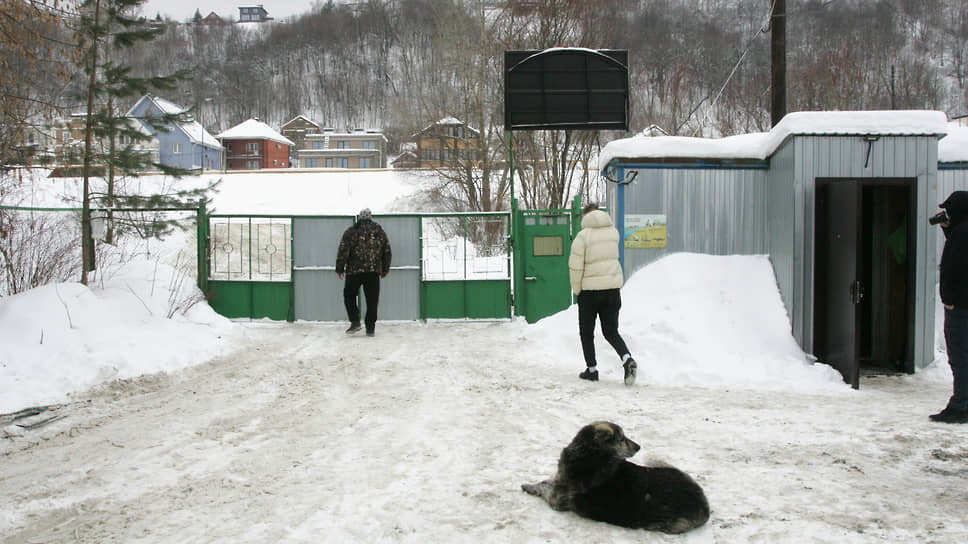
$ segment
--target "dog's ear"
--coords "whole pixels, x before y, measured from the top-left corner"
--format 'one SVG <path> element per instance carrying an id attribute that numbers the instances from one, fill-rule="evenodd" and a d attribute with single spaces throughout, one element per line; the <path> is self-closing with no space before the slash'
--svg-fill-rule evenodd
<path id="1" fill-rule="evenodd" d="M 618 426 L 608 422 L 600 422 L 593 424 L 595 442 L 601 444 L 606 444 L 611 442 L 616 439 L 617 436 L 621 436 L 621 430 Z"/>

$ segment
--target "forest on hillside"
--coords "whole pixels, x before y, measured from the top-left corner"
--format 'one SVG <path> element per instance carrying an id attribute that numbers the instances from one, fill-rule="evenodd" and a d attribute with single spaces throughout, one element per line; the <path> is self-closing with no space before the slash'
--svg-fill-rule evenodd
<path id="1" fill-rule="evenodd" d="M 327 2 L 298 17 L 264 25 L 169 24 L 166 34 L 125 60 L 145 73 L 164 73 L 195 66 L 196 75 L 173 101 L 199 104 L 202 122 L 216 132 L 255 116 L 275 127 L 301 113 L 328 127 L 381 127 L 397 143 L 434 120 L 451 115 L 477 126 L 503 122 L 503 51 L 567 46 L 629 50 L 633 132 L 656 124 L 669 134 L 715 136 L 766 130 L 770 125 L 770 0 L 541 0 L 529 2 L 488 2 L 464 0 L 370 0 L 349 5 Z M 960 0 L 787 0 L 788 111 L 824 110 L 937 109 L 954 116 L 968 113 L 968 4 Z"/>
<path id="2" fill-rule="evenodd" d="M 441 173 L 440 205 L 448 209 L 495 210 L 507 205 L 510 146 L 503 124 L 504 51 L 561 47 L 628 50 L 630 77 L 630 131 L 713 137 L 769 130 L 771 123 L 771 14 L 775 0 L 367 0 L 317 2 L 303 15 L 263 24 L 203 24 L 200 16 L 184 21 L 153 21 L 158 37 L 123 48 L 105 46 L 102 57 L 133 75 L 146 78 L 190 69 L 191 75 L 160 96 L 188 108 L 213 135 L 254 117 L 276 128 L 299 115 L 335 129 L 374 128 L 384 131 L 392 155 L 419 130 L 442 118 L 456 117 L 481 132 L 476 161 Z M 968 4 L 961 0 L 785 0 L 787 111 L 923 109 L 940 110 L 952 117 L 968 114 Z M 30 123 L 36 112 L 63 117 L 81 111 L 90 87 L 81 59 L 93 51 L 72 23 L 72 0 L 0 0 L 0 28 L 6 36 L 0 53 L 0 81 L 3 91 L 0 141 L 17 141 L 17 128 Z M 605 142 L 625 134 L 596 131 L 517 131 L 513 134 L 514 170 L 525 206 L 559 207 L 590 186 L 589 162 Z M 107 5 L 138 5 L 136 0 L 99 0 Z M 123 112 L 127 105 L 116 102 L 107 109 Z"/>

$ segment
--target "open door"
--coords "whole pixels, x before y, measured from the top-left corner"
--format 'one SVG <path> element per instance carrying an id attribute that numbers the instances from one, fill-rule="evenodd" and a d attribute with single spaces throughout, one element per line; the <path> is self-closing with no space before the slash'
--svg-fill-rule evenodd
<path id="1" fill-rule="evenodd" d="M 863 286 L 858 278 L 858 245 L 861 214 L 859 185 L 854 181 L 832 181 L 816 180 L 814 311 L 814 356 L 835 368 L 843 375 L 845 381 L 855 388 L 859 387 L 858 330 L 858 305 L 863 297 Z"/>
<path id="2" fill-rule="evenodd" d="M 916 217 L 916 179 L 851 180 L 816 180 L 813 351 L 818 359 L 836 368 L 853 387 L 858 388 L 861 375 L 914 371 L 914 297 L 910 288 L 915 279 L 916 231 L 911 217 Z"/>

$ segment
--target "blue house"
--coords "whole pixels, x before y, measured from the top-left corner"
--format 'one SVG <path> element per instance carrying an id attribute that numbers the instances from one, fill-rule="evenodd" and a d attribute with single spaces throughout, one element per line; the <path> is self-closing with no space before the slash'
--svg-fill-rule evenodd
<path id="1" fill-rule="evenodd" d="M 145 128 L 155 136 L 159 143 L 159 162 L 164 165 L 192 170 L 222 170 L 224 150 L 218 140 L 208 133 L 200 123 L 193 119 L 192 120 L 178 123 L 172 123 L 167 131 L 154 130 L 148 123 L 142 122 Z M 126 114 L 129 118 L 142 119 L 170 114 L 178 115 L 184 113 L 187 109 L 159 97 L 148 94 L 141 98 Z"/>

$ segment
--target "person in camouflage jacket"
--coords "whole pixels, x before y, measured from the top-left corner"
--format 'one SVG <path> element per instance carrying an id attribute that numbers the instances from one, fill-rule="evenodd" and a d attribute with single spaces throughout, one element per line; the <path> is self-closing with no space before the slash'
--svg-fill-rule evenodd
<path id="1" fill-rule="evenodd" d="M 358 290 L 362 287 L 366 301 L 366 313 L 364 321 L 367 336 L 374 336 L 381 279 L 389 273 L 391 262 L 391 249 L 388 237 L 380 225 L 372 220 L 372 215 L 370 209 L 363 209 L 358 216 L 356 223 L 344 232 L 339 245 L 336 263 L 336 272 L 339 279 L 345 278 L 343 294 L 345 306 L 350 324 L 346 332 L 350 334 L 360 331 L 360 312 L 357 301 Z"/>

